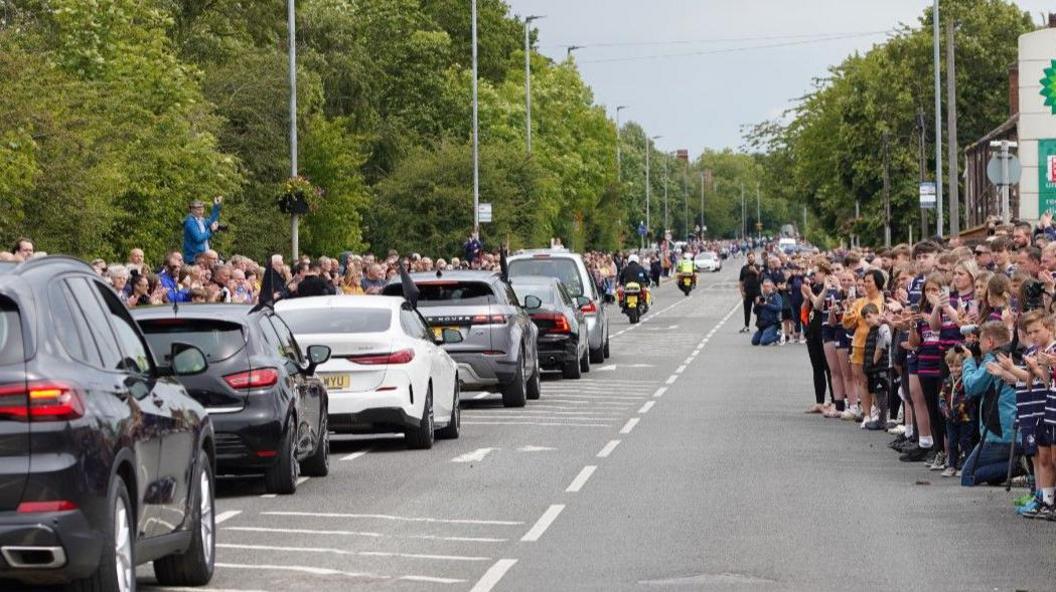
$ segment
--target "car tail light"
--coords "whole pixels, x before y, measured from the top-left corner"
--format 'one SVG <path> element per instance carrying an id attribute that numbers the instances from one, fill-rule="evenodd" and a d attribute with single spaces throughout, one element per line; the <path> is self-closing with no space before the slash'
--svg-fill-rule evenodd
<path id="1" fill-rule="evenodd" d="M 538 313 L 530 316 L 535 320 L 550 321 L 554 326 L 544 329 L 544 332 L 548 333 L 567 334 L 571 333 L 571 327 L 565 315 L 560 313 Z"/>
<path id="2" fill-rule="evenodd" d="M 348 356 L 346 359 L 354 363 L 364 365 L 382 365 L 405 364 L 411 362 L 414 358 L 414 349 L 405 349 L 389 353 Z"/>
<path id="3" fill-rule="evenodd" d="M 75 389 L 70 384 L 48 381 L 21 383 L 0 386 L 0 417 L 22 421 L 64 421 L 78 418 L 84 415 L 83 404 Z"/>
<path id="4" fill-rule="evenodd" d="M 56 500 L 54 501 L 47 501 L 25 502 L 20 503 L 17 508 L 17 513 L 30 513 L 55 512 L 76 510 L 77 506 L 74 502 L 66 500 Z"/>
<path id="5" fill-rule="evenodd" d="M 586 314 L 596 314 L 598 310 L 596 303 L 593 300 L 582 306 L 580 308 L 581 311 Z"/>
<path id="6" fill-rule="evenodd" d="M 471 324 L 476 325 L 503 324 L 506 324 L 508 319 L 507 315 L 497 314 L 495 315 L 476 315 L 471 318 Z"/>
<path id="7" fill-rule="evenodd" d="M 260 368 L 225 376 L 224 379 L 231 388 L 249 390 L 265 388 L 276 385 L 280 376 L 276 368 Z"/>

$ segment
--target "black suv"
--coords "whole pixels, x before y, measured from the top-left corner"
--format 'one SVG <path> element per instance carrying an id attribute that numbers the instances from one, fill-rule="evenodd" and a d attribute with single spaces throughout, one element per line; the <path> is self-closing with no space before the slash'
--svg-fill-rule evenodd
<path id="1" fill-rule="evenodd" d="M 71 590 L 135 591 L 135 565 L 153 560 L 158 581 L 165 585 L 204 585 L 211 579 L 214 563 L 214 439 L 209 416 L 172 375 L 200 373 L 208 367 L 203 352 L 190 345 L 175 342 L 167 353 L 171 365 L 158 365 L 141 333 L 112 289 L 86 264 L 73 258 L 52 256 L 20 264 L 0 263 L 0 589 L 20 589 L 29 584 L 68 583 Z"/>
<path id="2" fill-rule="evenodd" d="M 201 403 L 211 415 L 216 435 L 217 467 L 221 474 L 264 474 L 265 486 L 270 493 L 291 494 L 296 491 L 299 474 L 324 477 L 328 472 L 329 442 L 327 393 L 320 379 L 314 377 L 315 367 L 330 358 L 330 348 L 322 345 L 308 346 L 307 361 L 289 328 L 271 308 L 232 304 L 188 304 L 175 308 L 167 306 L 134 309 L 133 314 L 155 353 L 160 356 L 178 342 L 192 344 L 204 351 L 210 369 L 202 374 L 180 378 L 190 395 Z"/>

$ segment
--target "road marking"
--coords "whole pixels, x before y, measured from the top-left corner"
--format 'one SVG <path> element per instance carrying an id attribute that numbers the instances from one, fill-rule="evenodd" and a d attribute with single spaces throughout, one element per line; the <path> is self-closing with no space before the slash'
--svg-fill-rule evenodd
<path id="1" fill-rule="evenodd" d="M 219 524 L 228 520 L 240 514 L 242 512 L 239 510 L 233 510 L 229 511 L 226 511 L 216 515 L 214 519 L 214 524 Z"/>
<path id="2" fill-rule="evenodd" d="M 675 370 L 675 374 L 680 374 L 685 371 L 685 370 L 687 366 L 684 364 L 680 366 Z"/>
<path id="3" fill-rule="evenodd" d="M 578 475 L 574 479 L 570 485 L 564 490 L 568 493 L 575 493 L 579 492 L 598 467 L 597 466 L 589 465 L 584 467 Z"/>
<path id="4" fill-rule="evenodd" d="M 698 348 L 694 350 L 692 354 L 694 357 L 700 354 L 702 348 L 698 347 Z"/>
<path id="5" fill-rule="evenodd" d="M 670 376 L 665 382 L 665 384 L 669 385 L 674 384 L 674 382 L 678 380 L 678 375 L 677 374 Z"/>
<path id="6" fill-rule="evenodd" d="M 661 387 L 656 390 L 652 396 L 654 398 L 659 398 L 663 396 L 666 392 L 667 391 L 667 387 Z"/>
<path id="7" fill-rule="evenodd" d="M 204 589 L 196 587 L 175 587 L 144 584 L 139 584 L 138 589 L 143 590 L 162 590 L 165 592 L 200 592 Z M 238 589 L 216 588 L 208 588 L 208 592 L 265 592 L 267 591 L 252 589 Z"/>
<path id="8" fill-rule="evenodd" d="M 217 543 L 216 548 L 222 548 L 267 551 L 294 552 L 374 557 L 393 557 L 415 559 L 475 562 L 484 561 L 490 561 L 489 557 L 464 556 L 421 554 L 375 551 L 351 551 L 334 548 L 279 546 L 244 544 Z"/>
<path id="9" fill-rule="evenodd" d="M 620 431 L 621 434 L 629 434 L 639 422 L 640 418 L 636 417 L 628 420 Z"/>
<path id="10" fill-rule="evenodd" d="M 688 365 L 692 363 L 695 359 L 696 356 L 697 355 L 693 354 L 686 358 L 686 359 L 683 363 L 683 365 Z"/>
<path id="11" fill-rule="evenodd" d="M 642 414 L 648 413 L 649 410 L 654 406 L 656 402 L 652 400 L 645 402 L 637 413 Z"/>
<path id="12" fill-rule="evenodd" d="M 676 325 L 671 325 L 667 328 L 670 330 L 671 329 L 677 329 L 678 327 L 677 323 Z"/>
<path id="13" fill-rule="evenodd" d="M 225 527 L 224 530 L 232 531 L 292 534 L 308 534 L 334 536 L 354 536 L 372 538 L 383 538 L 387 537 L 420 540 L 433 540 L 459 542 L 500 543 L 508 540 L 504 538 L 486 537 L 446 537 L 430 535 L 388 535 L 375 532 L 359 531 L 326 530 L 304 529 L 270 528 L 262 527 Z"/>
<path id="14" fill-rule="evenodd" d="M 538 541 L 545 532 L 552 524 L 565 507 L 563 504 L 556 504 L 550 506 L 528 532 L 521 538 L 521 542 L 533 542 Z"/>
<path id="15" fill-rule="evenodd" d="M 363 450 L 352 453 L 340 458 L 340 461 L 351 461 L 363 456 L 367 454 L 371 450 L 367 449 L 368 450 Z"/>
<path id="16" fill-rule="evenodd" d="M 522 409 L 517 412 L 518 415 L 525 414 L 533 414 L 545 416 L 553 415 L 558 416 L 565 415 L 578 416 L 595 414 L 600 412 L 605 413 L 603 410 L 589 410 L 585 409 L 577 410 L 548 410 L 526 409 Z M 488 411 L 478 412 L 474 411 L 473 415 L 476 417 L 485 417 L 485 414 L 493 414 L 495 417 L 504 418 L 514 417 L 509 414 L 505 413 L 501 411 Z M 608 414 L 618 416 L 621 414 L 617 411 L 610 411 Z M 578 417 L 560 418 L 561 419 L 576 419 Z M 554 418 L 559 419 L 559 417 Z"/>
<path id="17" fill-rule="evenodd" d="M 563 422 L 567 421 L 572 422 L 578 421 L 583 422 L 606 422 L 616 420 L 620 418 L 621 414 L 605 416 L 571 416 L 567 417 L 548 415 L 509 415 L 501 414 L 473 414 L 472 420 L 500 420 L 537 421 L 541 420 L 553 422 Z M 474 462 L 472 459 L 458 462 Z"/>
<path id="18" fill-rule="evenodd" d="M 499 449 L 497 448 L 481 448 L 472 452 L 461 455 L 452 459 L 451 462 L 463 463 L 478 462 L 483 461 L 486 456 L 492 452 Z"/>
<path id="19" fill-rule="evenodd" d="M 595 455 L 599 458 L 607 458 L 615 449 L 619 445 L 621 441 L 619 440 L 611 440 Z"/>
<path id="20" fill-rule="evenodd" d="M 528 445 L 517 448 L 518 452 L 526 453 L 537 452 L 551 451 L 556 450 L 556 448 L 541 446 Z"/>
<path id="21" fill-rule="evenodd" d="M 307 476 L 302 476 L 297 479 L 296 484 L 298 486 L 306 482 L 311 478 Z"/>
<path id="22" fill-rule="evenodd" d="M 271 493 L 267 493 L 269 494 L 263 494 L 259 496 L 262 498 L 270 499 L 272 498 L 276 498 L 278 494 Z"/>
<path id="23" fill-rule="evenodd" d="M 381 575 L 364 572 L 347 572 L 326 568 L 285 565 L 258 565 L 215 563 L 216 567 L 231 569 L 243 569 L 288 571 L 323 576 L 343 576 L 353 578 L 358 578 L 388 580 L 392 579 L 418 581 L 434 583 L 454 584 L 464 582 L 465 580 L 449 578 L 442 578 L 427 576 L 410 575 L 406 576 L 391 576 Z"/>
<path id="24" fill-rule="evenodd" d="M 498 583 L 512 566 L 517 563 L 517 559 L 500 559 L 490 568 L 485 573 L 469 592 L 490 592 Z"/>
<path id="25" fill-rule="evenodd" d="M 288 511 L 275 511 L 271 512 L 262 512 L 261 515 L 282 516 L 315 517 L 326 518 L 370 519 L 405 522 L 433 523 L 442 524 L 483 525 L 508 526 L 516 526 L 525 524 L 521 521 L 482 520 L 476 519 L 446 519 L 426 517 L 411 517 L 381 514 L 333 513 L 323 513 Z"/>
<path id="26" fill-rule="evenodd" d="M 553 427 L 597 427 L 602 428 L 607 427 L 611 424 L 591 423 L 593 424 L 577 423 L 559 423 L 541 422 L 519 421 L 506 422 L 496 421 L 469 421 L 463 420 L 461 424 L 468 425 L 527 425 Z"/>

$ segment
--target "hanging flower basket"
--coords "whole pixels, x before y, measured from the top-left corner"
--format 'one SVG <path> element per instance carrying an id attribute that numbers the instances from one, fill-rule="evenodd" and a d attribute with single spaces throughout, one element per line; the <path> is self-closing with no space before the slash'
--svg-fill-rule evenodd
<path id="1" fill-rule="evenodd" d="M 283 213 L 301 215 L 316 211 L 321 204 L 324 193 L 322 189 L 312 184 L 306 177 L 297 176 L 287 179 L 283 184 L 283 192 L 278 201 L 279 208 Z"/>

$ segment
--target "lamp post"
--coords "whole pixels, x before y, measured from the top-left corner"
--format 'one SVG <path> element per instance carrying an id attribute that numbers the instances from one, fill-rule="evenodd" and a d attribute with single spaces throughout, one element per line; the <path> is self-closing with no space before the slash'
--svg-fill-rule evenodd
<path id="1" fill-rule="evenodd" d="M 542 15 L 530 15 L 525 18 L 524 25 L 525 76 L 526 116 L 526 139 L 527 153 L 531 155 L 532 149 L 531 99 L 531 59 L 530 36 L 530 24 L 534 21 L 545 17 Z"/>
<path id="2" fill-rule="evenodd" d="M 935 126 L 935 169 L 936 191 L 936 236 L 944 236 L 943 229 L 944 224 L 942 176 L 942 157 L 941 82 L 939 6 L 939 0 L 933 0 L 933 44 L 934 66 Z"/>
<path id="3" fill-rule="evenodd" d="M 477 36 L 477 0 L 471 0 L 471 20 L 472 70 L 472 143 L 473 178 L 473 205 L 474 235 L 479 238 L 479 147 L 478 108 L 478 59 Z"/>
<path id="4" fill-rule="evenodd" d="M 661 134 L 656 136 L 646 138 L 646 224 L 647 232 L 651 230 L 651 171 L 650 157 L 652 142 L 661 138 L 662 138 Z"/>
<path id="5" fill-rule="evenodd" d="M 296 177 L 298 173 L 298 146 L 297 123 L 297 90 L 295 0 L 288 0 L 287 4 L 288 28 L 288 41 L 289 87 L 290 92 L 289 101 L 289 120 L 291 171 L 291 177 Z M 299 215 L 294 212 L 291 216 L 291 247 L 292 253 L 291 264 L 297 260 L 299 252 Z"/>
<path id="6" fill-rule="evenodd" d="M 617 162 L 618 182 L 622 183 L 622 166 L 621 143 L 621 135 L 620 112 L 629 107 L 624 105 L 616 106 L 616 146 Z"/>
<path id="7" fill-rule="evenodd" d="M 584 46 L 575 45 L 571 45 L 566 47 L 566 59 L 570 58 L 572 54 L 572 52 L 579 49 L 584 48 Z"/>

